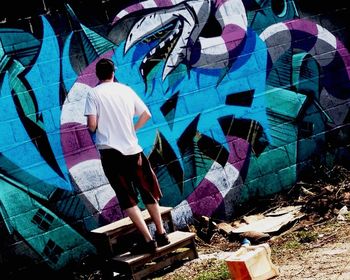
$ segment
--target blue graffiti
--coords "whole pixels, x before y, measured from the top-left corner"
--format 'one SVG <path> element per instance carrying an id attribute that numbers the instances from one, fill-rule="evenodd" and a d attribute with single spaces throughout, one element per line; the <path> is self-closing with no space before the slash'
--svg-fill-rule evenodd
<path id="1" fill-rule="evenodd" d="M 148 74 L 147 85 L 139 72 L 139 64 L 142 58 L 151 46 L 144 44 L 139 44 L 126 54 L 123 53 L 124 44 L 119 45 L 115 51 L 113 59 L 117 66 L 116 76 L 118 80 L 132 87 L 150 108 L 152 115 L 152 120 L 139 133 L 139 139 L 144 151 L 148 155 L 152 152 L 157 134 L 161 134 L 170 145 L 185 175 L 183 192 L 176 191 L 176 198 L 171 198 L 179 202 L 192 192 L 204 177 L 212 164 L 206 165 L 205 171 L 195 175 L 194 181 L 186 177 L 186 159 L 179 146 L 179 139 L 185 134 L 188 127 L 198 119 L 197 130 L 199 134 L 206 136 L 225 148 L 229 154 L 227 138 L 220 125 L 219 119 L 228 116 L 253 120 L 260 124 L 264 131 L 268 140 L 270 139 L 267 119 L 265 98 L 267 53 L 265 44 L 251 28 L 247 33 L 247 39 L 240 55 L 228 72 L 224 69 L 210 69 L 194 68 L 189 71 L 185 66 L 180 65 L 163 81 L 161 68 L 165 65 L 161 62 Z M 176 97 L 176 105 L 170 119 L 162 110 L 163 105 Z M 243 97 L 243 100 L 251 98 L 247 105 L 228 101 L 238 96 Z M 165 185 L 171 184 L 171 179 L 167 178 Z M 174 192 L 174 188 L 164 188 L 169 189 Z M 164 168 L 162 172 L 167 172 Z"/>
<path id="2" fill-rule="evenodd" d="M 143 45 L 135 47 L 133 51 L 123 54 L 123 43 L 115 51 L 114 59 L 117 65 L 116 77 L 122 82 L 132 86 L 143 100 L 147 103 L 151 110 L 153 123 L 149 123 L 142 133 L 140 140 L 147 154 L 151 151 L 155 138 L 156 130 L 160 131 L 167 139 L 174 143 L 182 135 L 189 124 L 193 121 L 196 116 L 200 115 L 198 129 L 201 133 L 213 138 L 228 149 L 226 140 L 217 121 L 220 117 L 232 115 L 238 118 L 249 118 L 260 123 L 266 131 L 268 127 L 266 113 L 266 106 L 264 96 L 266 77 L 266 65 L 267 59 L 266 44 L 250 29 L 247 35 L 247 41 L 241 54 L 232 67 L 218 85 L 218 79 L 222 73 L 222 69 L 207 69 L 193 68 L 188 75 L 187 70 L 180 68 L 173 72 L 172 78 L 178 80 L 175 84 L 171 77 L 162 82 L 161 71 L 163 64 L 159 63 L 153 72 L 152 85 L 148 85 L 146 92 L 143 79 L 139 73 L 139 64 L 134 62 L 135 57 L 142 57 L 138 54 L 148 51 L 149 46 Z M 228 95 L 242 92 L 254 89 L 254 96 L 250 107 L 225 105 L 225 100 Z M 176 92 L 180 92 L 178 99 L 173 123 L 170 127 L 168 122 L 160 109 L 162 104 L 173 96 Z M 179 159 L 182 155 L 174 144 L 172 147 Z"/>
<path id="3" fill-rule="evenodd" d="M 21 63 L 15 60 L 8 60 L 13 63 L 6 68 L 7 72 L 2 81 L 1 87 L 0 118 L 7 121 L 2 123 L 3 128 L 0 137 L 0 167 L 12 177 L 20 181 L 36 186 L 44 184 L 67 190 L 72 189 L 62 151 L 60 139 L 60 117 L 61 111 L 59 98 L 60 76 L 60 52 L 57 37 L 48 21 L 42 16 L 43 30 L 43 38 L 40 51 L 33 66 L 27 72 Z M 17 83 L 22 83 L 28 91 L 12 93 Z M 16 104 L 15 100 L 26 96 L 26 100 L 32 100 L 32 105 L 28 104 L 28 111 L 24 102 Z M 30 135 L 33 129 L 39 131 L 37 139 Z M 37 144 L 46 139 L 45 150 Z M 28 183 L 28 177 L 34 178 Z M 17 138 L 11 140 L 12 134 Z M 21 118 L 25 121 L 28 127 L 26 127 Z M 5 52 L 2 57 L 6 58 Z"/>

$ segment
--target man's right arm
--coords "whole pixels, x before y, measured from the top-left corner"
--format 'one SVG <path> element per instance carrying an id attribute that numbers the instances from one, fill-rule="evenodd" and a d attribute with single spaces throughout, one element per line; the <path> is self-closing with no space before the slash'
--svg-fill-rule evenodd
<path id="1" fill-rule="evenodd" d="M 137 121 L 134 126 L 135 131 L 142 127 L 151 117 L 151 116 L 148 110 L 145 110 L 139 117 Z"/>

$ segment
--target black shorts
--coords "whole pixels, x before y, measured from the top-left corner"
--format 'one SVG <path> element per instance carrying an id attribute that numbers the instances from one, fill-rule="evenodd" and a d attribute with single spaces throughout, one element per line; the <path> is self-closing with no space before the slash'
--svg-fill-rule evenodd
<path id="1" fill-rule="evenodd" d="M 159 184 L 155 174 L 147 158 L 143 152 L 132 155 L 124 155 L 116 149 L 101 149 L 100 152 L 102 166 L 106 176 L 110 184 L 114 190 L 118 199 L 121 209 L 125 210 L 138 204 L 138 195 L 139 193 L 144 204 L 155 204 L 162 196 Z M 142 157 L 142 165 L 140 166 L 137 164 L 140 153 Z"/>

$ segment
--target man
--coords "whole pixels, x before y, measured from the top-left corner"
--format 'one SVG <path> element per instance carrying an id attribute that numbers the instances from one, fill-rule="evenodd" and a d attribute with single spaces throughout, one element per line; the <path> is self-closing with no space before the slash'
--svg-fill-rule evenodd
<path id="1" fill-rule="evenodd" d="M 158 202 L 162 195 L 157 179 L 142 148 L 138 143 L 136 131 L 144 125 L 151 117 L 151 113 L 144 103 L 131 88 L 114 80 L 115 68 L 113 61 L 103 58 L 96 63 L 96 75 L 100 83 L 90 91 L 87 97 L 85 109 L 88 129 L 92 132 L 96 132 L 96 145 L 99 151 L 104 172 L 110 184 L 116 193 L 120 206 L 128 215 L 145 240 L 136 251 L 153 253 L 158 246 L 163 246 L 170 243 L 163 225 Z M 140 208 L 138 206 L 138 193 L 139 193 L 156 227 L 155 241 L 152 237 L 147 225 L 142 217 Z M 134 123 L 134 116 L 138 116 L 138 120 Z"/>

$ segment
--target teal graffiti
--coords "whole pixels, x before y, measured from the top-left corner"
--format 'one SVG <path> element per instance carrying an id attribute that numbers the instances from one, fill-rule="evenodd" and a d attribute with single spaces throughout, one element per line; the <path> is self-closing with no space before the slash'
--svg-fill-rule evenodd
<path id="1" fill-rule="evenodd" d="M 23 247 L 22 251 L 29 255 L 29 250 L 33 251 L 40 257 L 37 261 L 38 263 L 44 260 L 52 269 L 57 270 L 64 268 L 74 259 L 80 259 L 86 255 L 96 253 L 95 248 L 85 238 L 46 207 L 28 195 L 26 191 L 27 187 L 12 180 L 0 174 L 0 213 L 4 220 L 9 235 L 16 235 L 16 237 L 27 241 L 16 246 Z"/>
<path id="2" fill-rule="evenodd" d="M 249 26 L 255 30 L 259 34 L 267 27 L 276 23 L 297 18 L 299 18 L 299 14 L 295 4 L 295 0 L 277 0 L 279 1 L 271 0 L 252 0 L 244 1 L 247 11 L 247 17 Z"/>

